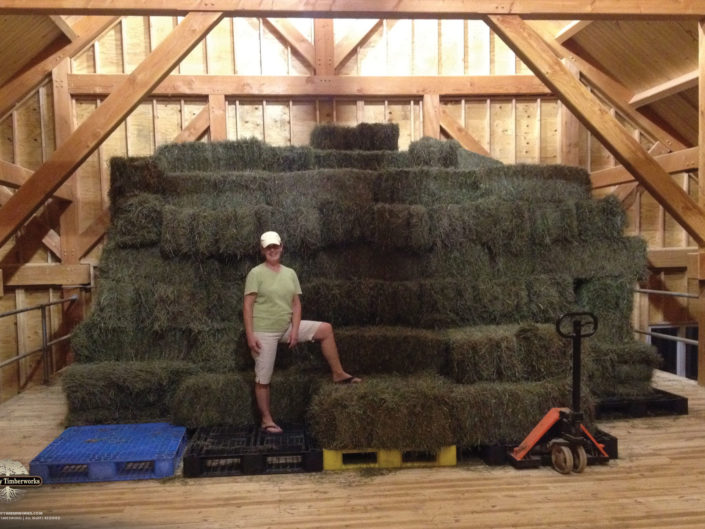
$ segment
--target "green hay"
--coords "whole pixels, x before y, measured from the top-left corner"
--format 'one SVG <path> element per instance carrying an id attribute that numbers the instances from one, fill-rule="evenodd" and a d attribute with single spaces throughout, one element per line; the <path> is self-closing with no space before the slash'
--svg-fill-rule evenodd
<path id="1" fill-rule="evenodd" d="M 610 195 L 603 199 L 597 200 L 581 201 L 576 203 L 576 214 L 580 238 L 585 241 L 615 240 L 622 237 L 626 223 L 626 215 L 618 198 L 612 195 Z"/>
<path id="2" fill-rule="evenodd" d="M 104 362 L 92 364 L 72 364 L 62 376 L 62 386 L 67 399 L 68 407 L 67 425 L 145 421 L 169 418 L 170 401 L 177 395 L 177 388 L 183 379 L 197 372 L 198 368 L 194 365 L 181 362 L 142 361 L 138 362 Z"/>
<path id="3" fill-rule="evenodd" d="M 621 277 L 606 277 L 593 279 L 582 282 L 577 286 L 576 295 L 577 302 L 582 309 L 592 312 L 598 317 L 598 329 L 595 335 L 595 340 L 616 343 L 624 342 L 631 339 L 631 329 L 630 318 L 633 307 L 633 289 L 634 285 L 631 280 Z"/>
<path id="4" fill-rule="evenodd" d="M 483 381 L 517 381 L 522 379 L 522 368 L 516 350 L 515 334 L 517 329 L 516 325 L 505 325 L 501 326 L 480 326 L 449 330 L 449 357 L 450 377 L 458 383 L 471 384 Z"/>
<path id="5" fill-rule="evenodd" d="M 543 207 L 538 207 L 532 211 L 532 218 L 531 233 L 533 244 L 542 245 L 551 245 L 561 242 L 571 242 L 576 241 L 578 232 L 575 204 L 572 202 L 565 202 Z"/>
<path id="6" fill-rule="evenodd" d="M 529 229 L 530 225 L 528 204 L 523 202 L 509 202 L 496 197 L 490 197 L 474 202 L 469 210 L 468 238 L 486 247 L 492 256 L 498 256 L 504 254 L 513 254 L 526 253 L 530 243 L 530 236 Z"/>
<path id="7" fill-rule="evenodd" d="M 466 323 L 491 323 L 495 324 L 502 323 L 518 322 L 526 319 L 529 312 L 529 304 L 528 293 L 525 284 L 517 281 L 513 278 L 501 278 L 490 281 L 481 281 L 476 284 L 469 302 L 473 302 L 471 308 L 473 313 L 472 317 L 465 319 Z"/>
<path id="8" fill-rule="evenodd" d="M 418 375 L 412 378 L 405 378 L 385 376 L 366 377 L 363 383 L 343 386 L 330 383 L 323 384 L 311 402 L 308 417 L 311 431 L 322 447 L 330 449 L 353 449 L 376 448 L 405 449 L 437 449 L 454 443 L 453 427 L 454 419 L 450 410 L 449 395 L 451 386 L 447 380 L 433 375 Z"/>
<path id="9" fill-rule="evenodd" d="M 335 335 L 342 363 L 349 372 L 362 375 L 375 374 L 410 374 L 426 371 L 441 372 L 446 370 L 448 341 L 443 333 L 405 327 L 373 326 L 375 327 L 343 327 L 335 329 Z"/>
<path id="10" fill-rule="evenodd" d="M 454 436 L 458 445 L 464 447 L 475 447 L 483 445 L 508 444 L 515 444 L 521 441 L 535 426 L 550 408 L 571 406 L 571 384 L 566 378 L 558 378 L 539 382 L 501 383 L 495 382 L 453 386 L 449 395 L 456 430 Z M 587 413 L 585 423 L 590 424 L 591 397 L 584 392 L 581 407 Z"/>
<path id="11" fill-rule="evenodd" d="M 540 381 L 567 374 L 570 366 L 566 342 L 558 337 L 552 325 L 542 325 L 524 324 L 513 325 L 478 326 L 458 329 L 449 331 L 450 342 L 449 349 L 450 377 L 458 383 L 467 384 L 496 381 L 501 382 Z"/>
<path id="12" fill-rule="evenodd" d="M 305 421 L 309 405 L 313 396 L 326 381 L 328 377 L 304 371 L 297 366 L 284 370 L 276 370 L 271 380 L 271 411 L 276 420 L 285 423 L 301 423 Z"/>
<path id="13" fill-rule="evenodd" d="M 162 198 L 156 195 L 144 193 L 140 193 L 120 201 L 116 206 L 112 207 L 111 216 L 113 220 L 108 231 L 108 237 L 114 241 L 117 246 L 124 247 L 138 247 L 151 246 L 157 244 L 161 237 L 162 209 L 164 203 Z"/>
<path id="14" fill-rule="evenodd" d="M 310 144 L 314 149 L 352 151 L 358 150 L 369 151 L 398 151 L 399 127 L 396 123 L 361 123 L 354 127 L 350 127 L 331 124 L 317 125 L 312 131 L 310 137 Z"/>
<path id="15" fill-rule="evenodd" d="M 314 159 L 313 163 L 313 167 L 321 169 L 334 169 L 341 168 L 358 169 L 372 171 L 376 171 L 388 168 L 399 168 L 411 166 L 411 161 L 407 151 L 400 152 L 396 151 L 345 151 L 323 150 L 314 150 L 313 155 Z"/>
<path id="16" fill-rule="evenodd" d="M 410 143 L 408 150 L 413 166 L 440 167 L 458 167 L 459 162 L 458 151 L 461 150 L 460 144 L 454 140 L 439 140 L 428 137 L 424 137 L 419 140 Z"/>
<path id="17" fill-rule="evenodd" d="M 440 204 L 461 203 L 481 197 L 480 186 L 476 172 L 466 170 L 462 171 L 457 169 L 420 167 L 409 169 L 388 169 L 379 172 L 374 183 L 374 201 L 382 203 L 409 204 L 424 205 L 428 207 Z"/>
<path id="18" fill-rule="evenodd" d="M 660 367 L 662 360 L 653 346 L 639 342 L 631 341 L 619 344 L 613 344 L 590 340 L 587 346 L 587 352 L 586 373 L 590 381 L 590 386 L 594 394 L 599 398 L 618 397 L 628 397 L 648 393 L 654 369 Z"/>
<path id="19" fill-rule="evenodd" d="M 111 185 L 109 191 L 109 196 L 111 207 L 116 207 L 122 199 L 136 193 L 161 193 L 163 172 L 152 158 L 121 158 L 115 157 L 110 160 Z"/>
<path id="20" fill-rule="evenodd" d="M 422 206 L 412 206 L 393 204 L 376 204 L 373 210 L 371 242 L 383 249 L 404 249 L 421 252 L 429 249 L 432 245 L 430 223 L 427 210 Z"/>
<path id="21" fill-rule="evenodd" d="M 575 307 L 575 294 L 573 290 L 573 282 L 570 275 L 556 274 L 554 275 L 533 275 L 526 282 L 528 298 L 529 317 L 532 322 L 555 322 L 558 317 Z"/>
<path id="22" fill-rule="evenodd" d="M 253 404 L 253 388 L 252 383 L 239 373 L 198 373 L 184 379 L 178 388 L 171 402 L 171 420 L 173 424 L 194 428 L 223 425 L 241 425 L 252 424 L 255 418 Z"/>
<path id="23" fill-rule="evenodd" d="M 458 161 L 457 164 L 459 169 L 481 169 L 491 167 L 500 166 L 504 164 L 500 161 L 462 148 L 459 148 L 457 152 L 457 157 Z"/>

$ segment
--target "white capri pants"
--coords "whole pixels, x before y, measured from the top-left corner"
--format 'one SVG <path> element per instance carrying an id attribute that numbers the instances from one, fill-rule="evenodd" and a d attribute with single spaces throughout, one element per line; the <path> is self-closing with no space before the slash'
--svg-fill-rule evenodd
<path id="1" fill-rule="evenodd" d="M 270 384 L 276 358 L 277 348 L 278 343 L 287 343 L 288 341 L 292 327 L 290 323 L 288 327 L 284 333 L 276 332 L 254 332 L 255 336 L 259 341 L 261 346 L 259 355 L 251 351 L 255 364 L 255 382 L 261 384 Z M 299 327 L 298 343 L 313 341 L 314 336 L 322 322 L 318 321 L 302 320 Z"/>

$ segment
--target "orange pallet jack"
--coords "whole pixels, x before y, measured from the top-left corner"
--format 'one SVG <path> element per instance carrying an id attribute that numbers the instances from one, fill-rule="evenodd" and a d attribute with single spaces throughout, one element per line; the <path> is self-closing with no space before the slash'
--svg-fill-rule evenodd
<path id="1" fill-rule="evenodd" d="M 588 465 L 588 461 L 602 463 L 610 460 L 603 444 L 599 443 L 583 424 L 584 414 L 580 411 L 581 389 L 581 340 L 594 334 L 597 329 L 597 319 L 594 314 L 587 312 L 571 312 L 563 315 L 556 322 L 556 329 L 559 335 L 565 338 L 571 338 L 573 346 L 572 408 L 551 408 L 548 412 L 521 443 L 507 453 L 508 461 L 516 468 L 536 468 L 549 459 L 554 469 L 563 474 L 583 472 Z M 565 331 L 566 324 L 572 320 L 572 331 Z"/>

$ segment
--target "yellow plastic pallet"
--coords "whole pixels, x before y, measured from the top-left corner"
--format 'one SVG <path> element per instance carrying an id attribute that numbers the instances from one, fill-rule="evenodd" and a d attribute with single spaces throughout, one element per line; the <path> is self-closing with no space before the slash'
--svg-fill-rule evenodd
<path id="1" fill-rule="evenodd" d="M 337 450 L 323 449 L 323 470 L 348 470 L 366 468 L 399 468 L 422 467 L 453 466 L 457 465 L 456 445 L 449 445 L 434 451 L 423 451 L 388 449 L 347 449 Z"/>

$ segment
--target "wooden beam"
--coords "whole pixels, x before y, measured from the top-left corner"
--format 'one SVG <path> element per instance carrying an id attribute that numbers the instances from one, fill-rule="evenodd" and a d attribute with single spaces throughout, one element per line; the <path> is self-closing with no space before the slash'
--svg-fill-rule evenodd
<path id="1" fill-rule="evenodd" d="M 22 265 L 4 265 L 3 269 L 4 286 L 15 287 L 59 285 L 81 285 L 90 283 L 90 265 L 84 264 L 68 265 L 36 263 L 30 263 Z"/>
<path id="2" fill-rule="evenodd" d="M 55 66 L 66 58 L 71 58 L 83 50 L 108 29 L 118 22 L 121 18 L 113 16 L 90 16 L 78 21 L 73 28 L 79 35 L 77 39 L 8 82 L 0 88 L 0 121 L 12 110 L 13 106 L 32 90 L 38 87 Z"/>
<path id="3" fill-rule="evenodd" d="M 334 56 L 335 44 L 333 30 L 333 20 L 329 19 L 314 19 L 314 53 L 315 57 L 314 66 L 315 74 L 319 76 L 333 76 L 335 73 L 335 61 Z"/>
<path id="4" fill-rule="evenodd" d="M 0 210 L 0 247 L 4 244 L 12 235 L 103 141 L 139 103 L 198 43 L 222 18 L 222 13 L 195 13 L 187 16 L 153 52 L 128 76 L 123 84 L 101 104 L 49 158 Z"/>
<path id="5" fill-rule="evenodd" d="M 459 142 L 462 147 L 467 150 L 486 156 L 491 156 L 489 152 L 470 134 L 464 126 L 451 115 L 445 108 L 441 107 L 440 112 L 440 127 L 452 138 Z"/>
<path id="6" fill-rule="evenodd" d="M 288 44 L 311 70 L 315 68 L 315 55 L 314 46 L 288 19 L 272 19 L 266 18 L 262 20 L 268 28 Z"/>
<path id="7" fill-rule="evenodd" d="M 423 135 L 431 138 L 440 139 L 440 99 L 438 94 L 426 94 L 423 98 L 422 108 L 423 126 Z"/>
<path id="8" fill-rule="evenodd" d="M 257 97 L 364 96 L 420 96 L 433 93 L 443 96 L 489 97 L 494 96 L 548 96 L 553 94 L 535 75 L 423 76 L 287 76 L 171 75 L 153 89 L 152 96 L 205 97 L 211 94 L 223 94 L 229 97 Z M 128 75 L 121 74 L 69 74 L 69 90 L 73 96 L 91 96 L 100 97 L 113 93 Z"/>
<path id="9" fill-rule="evenodd" d="M 1 160 L 0 161 L 0 184 L 13 188 L 19 188 L 30 178 L 33 173 L 32 171 L 23 167 Z M 69 189 L 58 188 L 52 197 L 68 201 L 73 200 Z"/>
<path id="10" fill-rule="evenodd" d="M 661 142 L 671 150 L 678 150 L 690 147 L 643 115 L 630 105 L 629 101 L 634 95 L 632 91 L 580 56 L 573 51 L 569 50 L 556 41 L 554 36 L 537 26 L 536 30 L 544 39 L 553 52 L 559 57 L 567 61 L 575 63 L 580 71 L 581 78 L 590 86 L 599 93 L 623 115 L 630 120 L 640 129 Z"/>
<path id="11" fill-rule="evenodd" d="M 110 216 L 109 209 L 107 208 L 95 219 L 94 219 L 90 226 L 81 233 L 78 238 L 78 245 L 77 252 L 80 258 L 84 257 L 103 237 L 110 223 Z"/>
<path id="12" fill-rule="evenodd" d="M 64 17 L 59 15 L 50 15 L 49 19 L 50 18 L 56 25 L 69 39 L 69 40 L 74 41 L 79 38 L 78 34 Z"/>
<path id="13" fill-rule="evenodd" d="M 174 143 L 180 143 L 192 141 L 196 141 L 202 137 L 208 130 L 210 125 L 210 106 L 208 105 L 203 108 L 173 140 Z"/>
<path id="14" fill-rule="evenodd" d="M 685 269 L 688 265 L 688 254 L 698 251 L 696 247 L 678 247 L 670 248 L 666 248 L 647 249 L 647 258 L 649 267 L 656 269 L 677 268 Z"/>
<path id="15" fill-rule="evenodd" d="M 580 162 L 580 122 L 565 104 L 561 103 L 559 110 L 559 140 L 560 144 L 559 157 L 560 163 L 565 165 L 578 166 Z M 578 80 L 580 74 L 575 64 L 564 60 L 567 70 Z"/>
<path id="16" fill-rule="evenodd" d="M 692 147 L 692 148 L 653 157 L 659 164 L 663 170 L 670 174 L 674 174 L 686 171 L 698 169 L 699 147 Z M 597 189 L 632 182 L 635 178 L 623 165 L 611 168 L 592 172 L 590 175 L 593 189 Z"/>
<path id="17" fill-rule="evenodd" d="M 645 188 L 699 244 L 705 244 L 705 210 L 677 185 L 661 167 L 631 135 L 567 69 L 552 52 L 548 44 L 525 22 L 517 16 L 491 16 L 486 19 L 490 26 L 507 44 L 557 95 L 592 133 L 637 179 Z"/>
<path id="18" fill-rule="evenodd" d="M 335 45 L 334 55 L 335 59 L 335 70 L 337 71 L 348 59 L 355 51 L 357 47 L 365 43 L 381 26 L 383 21 L 371 19 L 373 20 L 359 20 Z"/>
<path id="19" fill-rule="evenodd" d="M 579 20 L 577 21 L 573 21 L 568 24 L 564 27 L 555 35 L 555 39 L 558 43 L 562 44 L 576 35 L 586 27 L 593 22 L 589 20 Z"/>
<path id="20" fill-rule="evenodd" d="M 227 139 L 226 122 L 226 107 L 225 96 L 221 94 L 209 95 L 209 101 L 208 105 L 209 113 L 210 141 L 223 141 Z"/>
<path id="21" fill-rule="evenodd" d="M 694 87 L 698 86 L 699 70 L 694 70 L 667 82 L 659 84 L 648 89 L 637 93 L 630 99 L 629 104 L 636 108 L 647 105 L 656 101 L 661 100 Z"/>
<path id="22" fill-rule="evenodd" d="M 250 17 L 268 17 L 345 18 L 479 18 L 485 15 L 521 15 L 527 18 L 553 19 L 648 18 L 687 18 L 696 19 L 705 17 L 705 0 L 660 1 L 650 0 L 561 0 L 514 0 L 510 2 L 498 2 L 494 0 L 446 0 L 439 2 L 424 0 L 361 0 L 342 2 L 332 2 L 328 0 L 280 0 L 276 2 L 263 2 L 259 0 L 212 0 L 196 2 L 192 0 L 155 0 L 148 2 L 136 0 L 3 0 L 0 13 L 89 14 L 158 15 L 184 15 L 195 10 L 201 11 L 224 12 L 227 16 Z"/>

